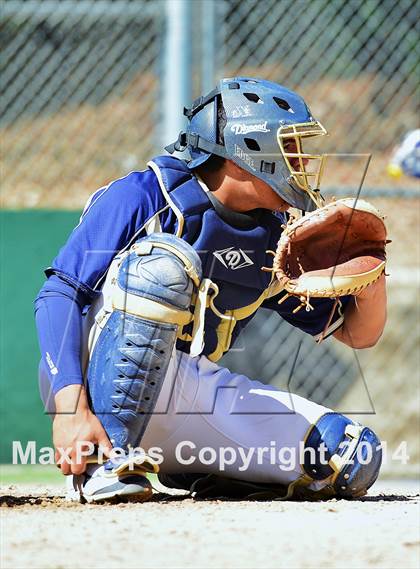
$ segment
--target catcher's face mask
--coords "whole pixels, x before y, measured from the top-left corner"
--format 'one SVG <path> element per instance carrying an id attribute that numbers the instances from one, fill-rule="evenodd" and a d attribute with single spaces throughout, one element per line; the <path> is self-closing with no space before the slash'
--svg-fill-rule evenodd
<path id="1" fill-rule="evenodd" d="M 318 121 L 312 122 L 281 126 L 277 132 L 277 140 L 284 160 L 290 172 L 293 182 L 302 190 L 308 194 L 317 207 L 322 207 L 324 203 L 323 199 L 319 192 L 319 189 L 325 161 L 325 156 L 320 154 L 307 152 L 303 151 L 303 145 L 307 146 L 308 140 L 302 140 L 326 135 L 327 131 Z"/>

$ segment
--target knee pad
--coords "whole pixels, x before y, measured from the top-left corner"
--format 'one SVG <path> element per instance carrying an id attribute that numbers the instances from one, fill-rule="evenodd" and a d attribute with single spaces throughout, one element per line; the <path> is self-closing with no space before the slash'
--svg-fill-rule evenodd
<path id="1" fill-rule="evenodd" d="M 337 413 L 326 413 L 311 428 L 305 440 L 303 469 L 308 476 L 316 481 L 322 481 L 328 479 L 327 483 L 336 495 L 343 497 L 354 497 L 364 495 L 370 486 L 374 483 L 378 476 L 382 460 L 382 452 L 379 439 L 371 429 L 364 427 Z"/>
<path id="2" fill-rule="evenodd" d="M 107 278 L 103 309 L 98 321 L 105 321 L 92 350 L 87 372 L 87 380 L 92 410 L 100 419 L 113 445 L 125 450 L 139 445 L 157 401 L 168 367 L 179 329 L 193 320 L 190 310 L 193 294 L 200 284 L 201 276 L 201 264 L 199 256 L 191 246 L 177 237 L 167 234 L 153 234 L 134 244 L 130 250 L 115 259 Z"/>

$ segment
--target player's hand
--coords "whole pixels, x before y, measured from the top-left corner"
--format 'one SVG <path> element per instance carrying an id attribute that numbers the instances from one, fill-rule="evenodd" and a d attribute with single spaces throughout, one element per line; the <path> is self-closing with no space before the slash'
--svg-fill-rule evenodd
<path id="1" fill-rule="evenodd" d="M 83 452 L 92 451 L 92 445 L 100 446 L 105 456 L 109 456 L 112 446 L 106 433 L 99 420 L 91 411 L 88 404 L 86 393 L 83 387 L 79 385 L 70 385 L 59 391 L 55 396 L 56 414 L 53 423 L 53 441 L 55 449 L 55 458 L 57 465 L 65 475 L 83 473 L 86 467 L 87 456 L 83 456 Z"/>

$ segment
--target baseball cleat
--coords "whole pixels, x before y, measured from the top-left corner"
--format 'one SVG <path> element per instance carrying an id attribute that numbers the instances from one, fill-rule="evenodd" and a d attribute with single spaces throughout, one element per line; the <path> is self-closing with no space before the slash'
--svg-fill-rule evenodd
<path id="1" fill-rule="evenodd" d="M 142 502 L 149 500 L 152 495 L 152 485 L 146 476 L 147 472 L 157 472 L 157 466 L 150 462 L 139 464 L 127 459 L 109 460 L 104 464 L 88 464 L 85 473 L 78 475 L 67 476 L 66 501 L 97 502 L 111 500 L 120 497 L 127 498 L 133 501 Z"/>

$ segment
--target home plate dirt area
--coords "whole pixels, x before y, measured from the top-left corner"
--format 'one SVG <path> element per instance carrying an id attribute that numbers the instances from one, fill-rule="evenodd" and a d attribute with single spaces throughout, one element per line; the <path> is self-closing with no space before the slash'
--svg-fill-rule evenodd
<path id="1" fill-rule="evenodd" d="M 376 483 L 368 496 L 354 500 L 332 500 L 324 502 L 260 502 L 213 500 L 197 501 L 182 493 L 173 493 L 156 483 L 157 492 L 149 503 L 78 504 L 65 501 L 63 488 L 59 485 L 3 485 L 1 495 L 1 568 L 8 568 L 153 568 L 157 567 L 176 568 L 194 567 L 251 568 L 375 567 L 386 568 L 394 567 L 417 568 L 420 564 L 419 481 L 383 481 Z"/>

